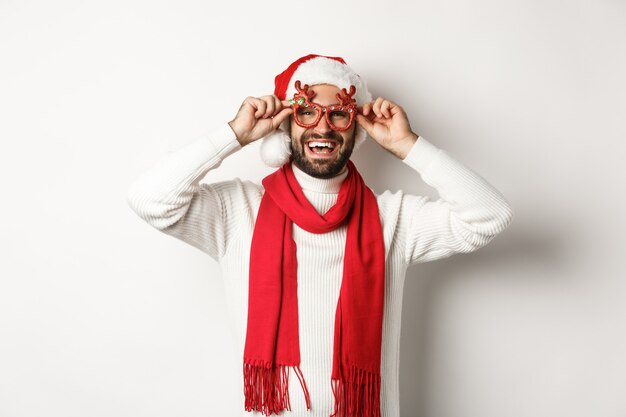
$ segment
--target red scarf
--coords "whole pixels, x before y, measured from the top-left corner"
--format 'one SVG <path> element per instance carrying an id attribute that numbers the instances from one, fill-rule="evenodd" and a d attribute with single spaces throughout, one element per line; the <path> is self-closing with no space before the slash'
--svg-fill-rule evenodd
<path id="1" fill-rule="evenodd" d="M 296 246 L 292 236 L 292 222 L 310 233 L 327 233 L 348 222 L 342 282 L 335 315 L 333 361 L 331 385 L 335 401 L 335 408 L 331 417 L 355 416 L 360 417 L 380 417 L 380 366 L 385 280 L 384 244 L 376 197 L 365 184 L 352 161 L 348 161 L 348 175 L 341 185 L 336 204 L 321 217 L 307 199 L 293 173 L 290 161 L 262 180 L 265 192 L 260 205 L 251 245 L 247 333 L 244 354 L 244 390 L 246 411 L 260 411 L 267 416 L 290 408 L 288 385 L 289 368 L 294 370 L 303 389 L 308 410 L 310 406 L 309 393 L 300 368 L 297 293 L 297 269 Z"/>

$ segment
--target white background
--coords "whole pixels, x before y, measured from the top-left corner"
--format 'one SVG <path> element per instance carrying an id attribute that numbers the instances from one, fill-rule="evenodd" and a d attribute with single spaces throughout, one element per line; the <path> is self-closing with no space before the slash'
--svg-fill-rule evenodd
<path id="1" fill-rule="evenodd" d="M 625 229 L 626 2 L 618 0 L 574 1 L 298 1 L 280 2 L 138 1 L 0 1 L 0 417 L 141 417 L 233 415 L 238 392 L 232 388 L 241 376 L 241 359 L 232 355 L 219 268 L 207 255 L 150 227 L 132 212 L 125 201 L 128 184 L 160 158 L 232 118 L 245 96 L 272 94 L 274 77 L 296 58 L 311 53 L 341 56 L 366 80 L 373 94 L 394 100 L 406 108 L 413 130 L 482 175 L 505 195 L 515 209 L 515 220 L 505 232 L 478 252 L 411 267 L 405 289 L 401 354 L 402 417 L 623 417 L 626 413 L 626 304 Z M 353 155 L 367 183 L 378 193 L 390 188 L 436 196 L 436 190 L 415 181 L 411 170 L 370 140 Z M 272 170 L 261 164 L 256 143 L 231 156 L 209 180 L 234 178 L 258 179 Z"/>

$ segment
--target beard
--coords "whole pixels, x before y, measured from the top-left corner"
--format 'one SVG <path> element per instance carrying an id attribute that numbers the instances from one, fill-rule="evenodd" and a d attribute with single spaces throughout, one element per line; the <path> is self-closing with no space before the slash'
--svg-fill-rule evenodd
<path id="1" fill-rule="evenodd" d="M 291 152 L 294 163 L 298 168 L 309 175 L 317 178 L 326 179 L 331 178 L 339 174 L 347 163 L 353 151 L 354 145 L 355 130 L 350 141 L 346 144 L 343 137 L 335 131 L 331 131 L 324 135 L 313 132 L 305 131 L 298 140 L 291 140 Z M 332 159 L 309 159 L 304 148 L 305 142 L 309 139 L 330 139 L 335 140 L 339 143 L 336 157 Z"/>

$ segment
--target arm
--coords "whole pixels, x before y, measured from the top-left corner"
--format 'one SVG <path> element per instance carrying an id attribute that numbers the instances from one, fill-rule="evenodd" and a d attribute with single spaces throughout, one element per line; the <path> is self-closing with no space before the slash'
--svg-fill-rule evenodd
<path id="1" fill-rule="evenodd" d="M 130 186 L 127 192 L 127 202 L 135 213 L 153 227 L 195 246 L 215 259 L 219 259 L 223 254 L 227 245 L 227 238 L 231 235 L 227 227 L 232 227 L 227 210 L 223 210 L 223 200 L 218 190 L 227 188 L 227 183 L 213 184 L 198 184 L 209 171 L 218 167 L 224 158 L 242 148 L 230 126 L 225 124 L 209 134 L 201 136 L 180 149 L 167 155 L 151 168 L 140 175 Z"/>
<path id="2" fill-rule="evenodd" d="M 134 181 L 127 192 L 127 203 L 143 219 L 155 228 L 190 244 L 218 260 L 224 255 L 238 222 L 238 214 L 250 206 L 249 200 L 258 196 L 259 188 L 250 182 L 243 183 L 238 179 L 208 185 L 199 183 L 209 171 L 218 167 L 224 158 L 248 144 L 265 136 L 277 128 L 291 114 L 288 101 L 281 102 L 274 96 L 264 96 L 260 98 L 250 97 L 245 99 L 234 119 L 211 133 L 195 140 L 184 147 L 168 155 Z"/>
<path id="3" fill-rule="evenodd" d="M 513 217 L 513 210 L 502 194 L 482 177 L 453 158 L 446 152 L 420 137 L 410 150 L 403 162 L 418 172 L 424 181 L 438 191 L 440 198 L 432 201 L 426 196 L 403 195 L 398 220 L 398 239 L 404 252 L 406 261 L 408 265 L 448 257 L 456 253 L 468 253 L 486 245 L 509 225 Z"/>
<path id="4" fill-rule="evenodd" d="M 400 106 L 379 96 L 374 102 L 365 104 L 357 119 L 371 137 L 385 149 L 419 172 L 425 182 L 438 190 L 440 198 L 433 202 L 427 197 L 402 195 L 396 228 L 398 232 L 394 241 L 404 252 L 407 264 L 429 261 L 450 256 L 455 253 L 473 251 L 485 245 L 508 226 L 513 216 L 512 208 L 498 190 L 476 173 L 464 166 L 449 155 L 412 131 L 406 114 Z"/>

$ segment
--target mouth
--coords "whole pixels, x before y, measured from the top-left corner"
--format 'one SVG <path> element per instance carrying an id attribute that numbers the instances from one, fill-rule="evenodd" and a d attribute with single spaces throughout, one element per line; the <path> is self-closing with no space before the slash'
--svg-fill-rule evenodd
<path id="1" fill-rule="evenodd" d="M 304 146 L 307 154 L 313 157 L 318 158 L 330 158 L 336 155 L 340 147 L 339 141 L 324 139 L 310 139 L 305 142 Z"/>

